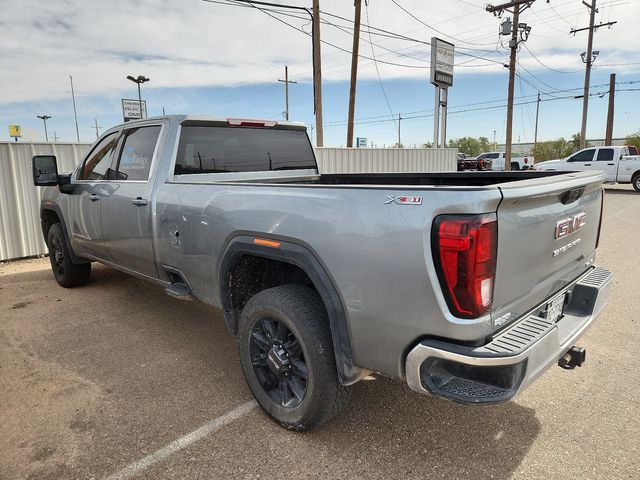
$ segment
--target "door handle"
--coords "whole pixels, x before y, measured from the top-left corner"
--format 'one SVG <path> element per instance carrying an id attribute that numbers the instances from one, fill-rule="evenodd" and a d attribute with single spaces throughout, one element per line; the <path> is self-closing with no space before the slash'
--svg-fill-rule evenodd
<path id="1" fill-rule="evenodd" d="M 584 166 L 591 166 L 591 163 L 585 163 Z"/>
<path id="2" fill-rule="evenodd" d="M 148 204 L 148 200 L 141 197 L 137 197 L 137 198 L 131 200 L 132 203 L 137 206 L 145 206 Z"/>
<path id="3" fill-rule="evenodd" d="M 99 196 L 95 194 L 91 194 L 89 197 L 90 200 L 93 201 L 97 201 L 101 198 Z"/>
<path id="4" fill-rule="evenodd" d="M 613 166 L 616 164 L 614 163 L 609 163 L 606 165 Z"/>

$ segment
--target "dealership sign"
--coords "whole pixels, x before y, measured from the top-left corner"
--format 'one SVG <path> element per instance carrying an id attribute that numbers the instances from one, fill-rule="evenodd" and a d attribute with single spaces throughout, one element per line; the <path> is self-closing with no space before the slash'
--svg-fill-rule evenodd
<path id="1" fill-rule="evenodd" d="M 146 101 L 139 102 L 139 100 L 131 99 L 122 99 L 122 105 L 123 117 L 125 122 L 136 119 L 147 118 Z M 141 112 L 141 108 L 142 106 L 142 115 Z"/>
<path id="2" fill-rule="evenodd" d="M 452 86 L 453 82 L 454 54 L 454 45 L 433 36 L 431 42 L 431 69 L 430 67 L 431 76 L 430 80 L 433 85 L 444 87 Z"/>

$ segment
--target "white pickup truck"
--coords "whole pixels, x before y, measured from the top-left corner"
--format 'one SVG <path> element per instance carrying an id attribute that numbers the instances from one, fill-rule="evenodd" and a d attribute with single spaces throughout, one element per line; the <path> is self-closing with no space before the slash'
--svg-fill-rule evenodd
<path id="1" fill-rule="evenodd" d="M 605 171 L 607 177 L 606 183 L 615 183 L 626 184 L 631 183 L 636 191 L 640 192 L 640 155 L 630 155 L 630 148 L 626 146 L 607 146 L 605 147 L 591 147 L 583 149 L 564 159 L 553 160 L 540 163 L 535 166 L 536 170 L 576 171 L 595 170 Z"/>
<path id="2" fill-rule="evenodd" d="M 480 154 L 477 158 L 477 160 L 481 160 L 491 162 L 491 170 L 498 171 L 503 171 L 505 168 L 505 152 L 488 152 Z M 527 170 L 533 168 L 534 160 L 534 156 L 526 156 L 518 157 L 512 156 L 511 163 L 511 170 Z"/>

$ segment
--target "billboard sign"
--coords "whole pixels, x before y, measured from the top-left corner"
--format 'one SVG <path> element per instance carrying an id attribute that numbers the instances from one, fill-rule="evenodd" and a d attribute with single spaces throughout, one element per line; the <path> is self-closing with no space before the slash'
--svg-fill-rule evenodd
<path id="1" fill-rule="evenodd" d="M 9 125 L 9 136 L 12 137 L 16 138 L 21 137 L 21 126 L 19 125 Z"/>
<path id="2" fill-rule="evenodd" d="M 147 118 L 146 101 L 141 101 L 142 107 L 142 116 L 140 110 L 140 104 L 139 100 L 133 99 L 122 99 L 122 105 L 123 117 L 125 122 L 136 119 Z"/>
<path id="3" fill-rule="evenodd" d="M 436 37 L 432 37 L 431 42 L 431 58 L 430 79 L 431 83 L 437 86 L 444 87 L 452 86 L 453 82 L 454 56 L 454 44 L 442 40 Z"/>
<path id="4" fill-rule="evenodd" d="M 367 146 L 367 138 L 365 137 L 356 137 L 356 147 L 359 148 L 366 148 Z"/>

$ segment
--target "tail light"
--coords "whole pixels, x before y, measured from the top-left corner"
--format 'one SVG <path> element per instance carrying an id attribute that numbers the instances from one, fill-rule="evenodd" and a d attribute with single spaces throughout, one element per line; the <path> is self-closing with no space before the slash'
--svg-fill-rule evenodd
<path id="1" fill-rule="evenodd" d="M 528 164 L 528 159 L 526 156 L 524 159 L 524 163 L 527 164 Z"/>
<path id="2" fill-rule="evenodd" d="M 492 306 L 497 254 L 497 223 L 495 213 L 476 215 L 440 215 L 434 221 L 432 232 L 433 257 L 441 286 L 451 313 L 460 318 L 477 318 L 489 312 Z"/>
<path id="3" fill-rule="evenodd" d="M 266 128 L 275 127 L 278 123 L 275 121 L 270 121 L 247 119 L 231 118 L 227 118 L 227 123 L 231 126 L 243 127 Z"/>
<path id="4" fill-rule="evenodd" d="M 600 215 L 597 232 L 596 244 L 595 248 L 597 249 L 598 248 L 601 230 L 602 221 L 604 209 L 604 196 L 605 194 L 604 187 L 601 192 L 601 206 Z"/>

